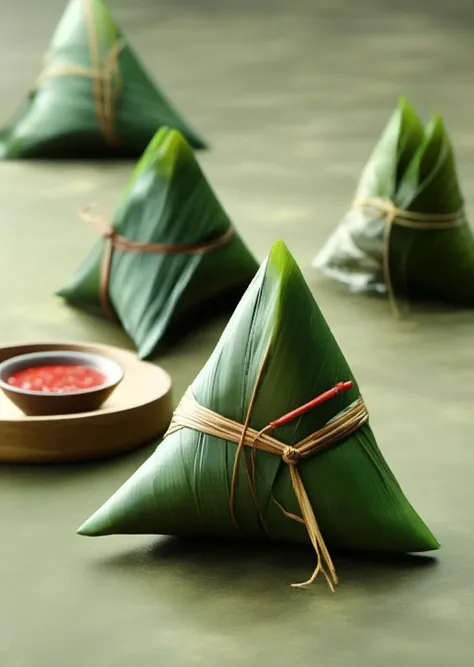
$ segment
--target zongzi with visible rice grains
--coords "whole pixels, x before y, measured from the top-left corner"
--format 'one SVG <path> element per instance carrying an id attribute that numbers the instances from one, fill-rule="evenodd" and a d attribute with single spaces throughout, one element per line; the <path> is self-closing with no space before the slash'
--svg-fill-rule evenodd
<path id="1" fill-rule="evenodd" d="M 0 158 L 72 158 L 76 157 L 139 156 L 161 126 L 167 126 L 180 130 L 194 148 L 205 148 L 204 142 L 187 124 L 162 93 L 153 83 L 113 20 L 103 0 L 71 0 L 55 33 L 46 56 L 44 68 L 32 91 L 17 116 L 7 128 L 0 132 Z"/>
<path id="2" fill-rule="evenodd" d="M 258 264 L 233 227 L 200 169 L 192 150 L 178 131 L 161 128 L 140 160 L 130 183 L 110 225 L 92 216 L 88 218 L 96 225 L 100 238 L 69 283 L 57 293 L 71 304 L 119 322 L 136 345 L 142 358 L 149 357 L 166 334 L 170 336 L 191 327 L 193 320 L 201 315 L 204 310 L 222 300 L 238 300 L 258 270 Z"/>
<path id="3" fill-rule="evenodd" d="M 329 551 L 335 548 L 399 553 L 430 551 L 440 545 L 409 503 L 379 450 L 369 423 L 367 410 L 352 372 L 325 321 L 295 261 L 282 241 L 276 243 L 243 297 L 210 358 L 183 398 L 162 443 L 136 473 L 78 530 L 81 535 L 92 536 L 115 534 L 169 534 L 191 536 L 242 536 L 313 544 L 319 565 L 306 584 L 313 581 L 320 570 L 332 588 L 338 581 Z"/>
<path id="4" fill-rule="evenodd" d="M 463 198 L 459 186 L 452 147 L 441 118 L 437 116 L 425 127 L 406 100 L 402 98 L 362 173 L 352 207 L 315 259 L 312 265 L 328 276 L 347 285 L 354 291 L 388 294 L 394 306 L 397 298 L 444 303 L 462 306 L 474 306 L 474 238 L 465 216 Z"/>

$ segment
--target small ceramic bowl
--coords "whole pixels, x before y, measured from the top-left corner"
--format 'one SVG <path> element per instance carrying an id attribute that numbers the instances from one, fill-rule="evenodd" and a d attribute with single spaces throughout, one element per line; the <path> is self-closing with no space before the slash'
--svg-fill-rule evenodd
<path id="1" fill-rule="evenodd" d="M 25 414 L 29 416 L 70 414 L 88 412 L 99 409 L 123 379 L 123 371 L 119 364 L 109 358 L 98 355 L 74 351 L 50 351 L 31 353 L 13 357 L 0 364 L 0 388 L 9 399 Z M 104 383 L 91 388 L 64 392 L 36 391 L 22 388 L 9 384 L 9 378 L 18 372 L 43 366 L 85 366 L 99 372 L 105 379 Z"/>

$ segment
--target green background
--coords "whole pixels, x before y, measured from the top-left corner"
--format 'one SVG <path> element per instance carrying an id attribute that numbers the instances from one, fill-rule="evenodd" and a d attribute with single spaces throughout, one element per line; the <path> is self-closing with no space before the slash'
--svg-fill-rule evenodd
<path id="1" fill-rule="evenodd" d="M 349 295 L 305 268 L 350 203 L 360 172 L 401 91 L 424 113 L 442 111 L 455 146 L 469 212 L 474 205 L 474 116 L 472 111 L 473 13 L 466 1 L 438 10 L 438 3 L 332 0 L 326 2 L 245 0 L 221 3 L 184 0 L 142 0 L 134 5 L 125 0 L 111 0 L 117 19 L 154 76 L 184 114 L 209 140 L 214 150 L 199 156 L 212 185 L 252 250 L 263 260 L 274 238 L 283 238 L 302 266 L 320 305 L 365 395 L 379 445 L 410 500 L 442 543 L 436 561 L 417 559 L 380 560 L 335 558 L 342 584 L 332 597 L 322 581 L 310 591 L 294 591 L 288 585 L 305 577 L 315 561 L 310 548 L 190 543 L 168 538 L 117 537 L 89 540 L 75 536 L 75 529 L 148 457 L 151 447 L 111 463 L 57 468 L 0 467 L 0 664 L 4 667 L 150 667 L 244 666 L 260 664 L 335 667 L 463 667 L 471 664 L 473 648 L 473 486 L 474 312 L 415 312 L 406 322 L 394 322 L 387 302 Z M 125 345 L 126 341 L 115 327 L 67 309 L 50 295 L 72 272 L 96 238 L 75 213 L 83 204 L 97 200 L 112 213 L 133 165 L 0 163 L 0 341 L 82 338 Z M 7 121 L 38 72 L 40 57 L 64 6 L 61 0 L 38 3 L 11 2 L 0 20 L 0 112 Z M 196 332 L 159 360 L 173 376 L 176 400 L 195 376 L 215 344 L 224 323 L 222 319 Z"/>

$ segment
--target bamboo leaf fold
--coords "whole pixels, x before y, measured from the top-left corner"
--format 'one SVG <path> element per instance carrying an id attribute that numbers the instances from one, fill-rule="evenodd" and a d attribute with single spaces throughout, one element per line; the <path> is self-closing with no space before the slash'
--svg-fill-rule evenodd
<path id="1" fill-rule="evenodd" d="M 390 119 L 361 176 L 355 198 L 356 205 L 351 208 L 316 257 L 313 266 L 329 277 L 347 285 L 354 291 L 383 294 L 387 292 L 409 300 L 432 301 L 461 306 L 474 306 L 474 237 L 465 217 L 463 196 L 459 185 L 454 155 L 449 137 L 441 117 L 437 115 L 424 127 L 416 113 L 405 99 L 401 99 L 397 108 Z M 396 216 L 391 220 L 377 204 L 377 200 L 389 203 L 404 216 L 416 220 L 415 224 L 400 224 Z M 356 204 L 361 201 L 376 202 L 374 207 L 362 208 Z"/>
<path id="2" fill-rule="evenodd" d="M 284 444 L 292 446 L 324 426 L 353 403 L 361 393 L 350 368 L 321 313 L 296 263 L 284 244 L 277 242 L 242 298 L 212 355 L 190 387 L 199 404 L 235 421 L 244 423 L 257 379 L 265 359 L 265 367 L 250 418 L 250 426 L 258 431 L 274 420 L 309 401 L 342 380 L 353 382 L 353 387 L 279 429 L 275 436 Z M 80 527 L 79 534 L 90 536 L 117 534 L 160 534 L 214 536 L 238 536 L 240 532 L 248 538 L 281 540 L 307 543 L 309 539 L 304 525 L 285 516 L 283 509 L 298 516 L 299 510 L 288 466 L 281 457 L 267 452 L 255 451 L 255 490 L 257 506 L 252 497 L 243 457 L 239 458 L 234 503 L 238 531 L 231 516 L 230 492 L 237 447 L 235 443 L 185 428 L 166 436 L 154 453 L 110 499 Z M 433 550 L 440 547 L 436 539 L 409 503 L 379 449 L 370 425 L 366 423 L 346 439 L 327 449 L 302 460 L 297 467 L 327 546 L 334 548 L 388 552 L 412 552 Z M 264 519 L 266 531 L 262 529 L 259 511 Z"/>
<path id="3" fill-rule="evenodd" d="M 205 148 L 205 141 L 192 129 L 158 87 L 154 84 L 113 19 L 103 0 L 71 0 L 56 30 L 47 52 L 43 70 L 28 97 L 8 127 L 0 131 L 0 157 L 13 159 L 28 158 L 139 157 L 160 127 L 167 126 L 180 130 L 194 148 Z"/>
<path id="4" fill-rule="evenodd" d="M 113 253 L 106 287 L 107 299 L 114 316 L 134 342 L 142 358 L 149 357 L 164 338 L 171 341 L 175 335 L 193 328 L 194 321 L 220 302 L 234 304 L 246 288 L 258 269 L 258 264 L 236 231 L 223 246 L 211 251 L 188 254 L 180 251 L 192 244 L 211 242 L 225 236 L 233 227 L 203 174 L 188 143 L 178 131 L 162 128 L 152 141 L 138 164 L 111 223 L 111 231 L 126 239 L 146 244 L 164 244 L 177 247 L 177 251 L 147 252 L 129 252 L 118 247 Z M 66 285 L 57 293 L 71 305 L 103 316 L 104 264 L 109 241 L 101 236 L 91 251 Z"/>

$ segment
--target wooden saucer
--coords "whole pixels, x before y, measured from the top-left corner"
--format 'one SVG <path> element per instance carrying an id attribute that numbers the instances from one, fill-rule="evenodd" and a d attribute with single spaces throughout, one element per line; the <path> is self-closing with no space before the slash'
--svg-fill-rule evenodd
<path id="1" fill-rule="evenodd" d="M 110 358 L 119 363 L 124 371 L 124 379 L 100 410 L 88 413 L 48 416 L 25 416 L 0 390 L 0 461 L 33 463 L 60 462 L 100 459 L 137 448 L 153 440 L 163 433 L 169 425 L 172 415 L 171 377 L 158 366 L 141 361 L 132 353 L 115 347 L 103 345 L 86 345 L 78 343 L 41 343 L 0 347 L 0 362 L 17 355 L 40 351 L 71 350 L 99 354 Z"/>

